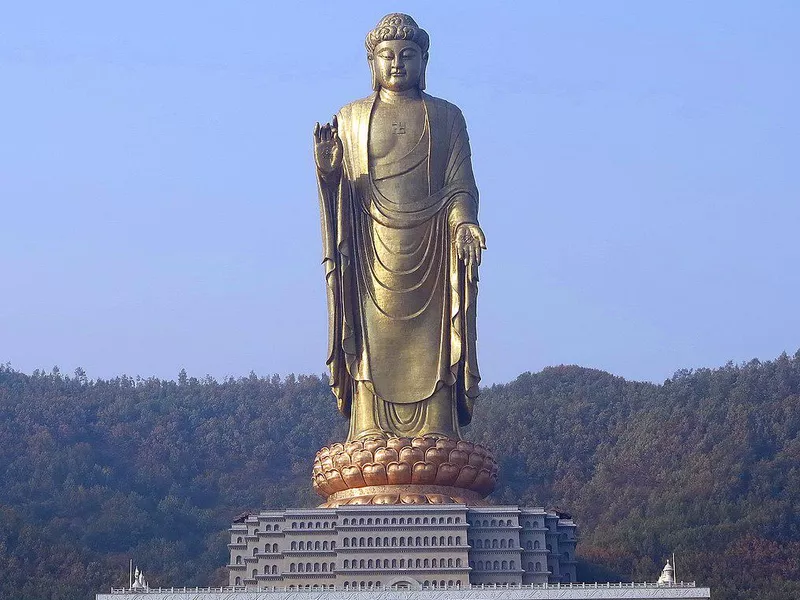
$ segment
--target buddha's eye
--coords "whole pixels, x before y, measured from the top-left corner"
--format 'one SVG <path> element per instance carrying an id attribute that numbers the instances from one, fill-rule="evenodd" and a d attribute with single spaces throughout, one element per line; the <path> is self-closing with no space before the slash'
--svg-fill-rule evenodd
<path id="1" fill-rule="evenodd" d="M 404 51 L 406 52 L 401 53 L 401 58 L 408 60 L 414 58 L 416 53 L 413 51 Z"/>
<path id="2" fill-rule="evenodd" d="M 385 51 L 385 52 L 380 53 L 378 56 L 383 59 L 386 60 L 392 60 L 394 57 L 394 53 Z"/>

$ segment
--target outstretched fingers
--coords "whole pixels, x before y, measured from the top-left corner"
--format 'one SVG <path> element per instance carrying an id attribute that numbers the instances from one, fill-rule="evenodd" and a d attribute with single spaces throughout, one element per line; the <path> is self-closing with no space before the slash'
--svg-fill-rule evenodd
<path id="1" fill-rule="evenodd" d="M 315 142 L 318 143 L 320 142 L 320 123 L 316 122 L 313 133 Z"/>

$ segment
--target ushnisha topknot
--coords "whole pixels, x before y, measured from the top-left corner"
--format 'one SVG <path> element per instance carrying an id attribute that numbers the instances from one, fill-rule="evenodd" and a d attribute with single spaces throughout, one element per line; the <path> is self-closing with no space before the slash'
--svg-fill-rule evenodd
<path id="1" fill-rule="evenodd" d="M 375 28 L 366 35 L 365 45 L 368 53 L 372 54 L 379 43 L 384 41 L 401 40 L 413 41 L 419 46 L 423 53 L 427 53 L 429 48 L 429 35 L 424 29 L 420 28 L 411 16 L 401 13 L 391 13 L 382 18 Z"/>

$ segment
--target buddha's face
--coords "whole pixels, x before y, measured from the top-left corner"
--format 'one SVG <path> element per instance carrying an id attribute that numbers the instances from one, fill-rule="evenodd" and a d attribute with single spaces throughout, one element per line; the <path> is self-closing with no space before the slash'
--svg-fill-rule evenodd
<path id="1" fill-rule="evenodd" d="M 376 46 L 372 60 L 376 80 L 380 87 L 397 92 L 405 91 L 419 86 L 419 81 L 427 60 L 427 54 L 424 54 L 415 42 L 403 40 L 382 41 Z"/>

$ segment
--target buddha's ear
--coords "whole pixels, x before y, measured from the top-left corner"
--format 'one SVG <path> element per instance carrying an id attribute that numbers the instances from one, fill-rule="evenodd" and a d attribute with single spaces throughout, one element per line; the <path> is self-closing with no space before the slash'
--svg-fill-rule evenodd
<path id="1" fill-rule="evenodd" d="M 367 58 L 371 73 L 371 83 L 373 91 L 378 91 L 380 87 L 378 81 L 375 71 L 374 60 L 373 54 L 368 53 Z"/>
<path id="2" fill-rule="evenodd" d="M 421 91 L 426 89 L 426 72 L 428 61 L 429 55 L 426 51 L 422 57 L 422 66 L 418 86 Z"/>

